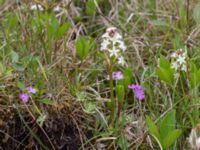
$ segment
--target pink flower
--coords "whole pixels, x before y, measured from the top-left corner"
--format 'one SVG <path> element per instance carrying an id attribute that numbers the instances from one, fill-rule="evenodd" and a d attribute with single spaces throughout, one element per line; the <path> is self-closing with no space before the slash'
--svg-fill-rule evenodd
<path id="1" fill-rule="evenodd" d="M 122 72 L 121 71 L 117 71 L 112 73 L 113 79 L 114 80 L 122 80 L 124 77 Z M 106 80 L 110 80 L 110 78 L 108 74 L 106 77 Z"/>
<path id="2" fill-rule="evenodd" d="M 27 103 L 29 100 L 29 95 L 26 93 L 21 93 L 19 96 L 19 97 L 22 101 L 23 103 Z"/>
<path id="3" fill-rule="evenodd" d="M 34 94 L 37 92 L 36 89 L 31 86 L 30 86 L 28 87 L 27 88 L 28 92 Z"/>
<path id="4" fill-rule="evenodd" d="M 132 84 L 128 86 L 128 88 L 133 90 L 135 94 L 135 97 L 139 100 L 144 100 L 145 96 L 143 88 L 139 85 L 137 84 Z"/>

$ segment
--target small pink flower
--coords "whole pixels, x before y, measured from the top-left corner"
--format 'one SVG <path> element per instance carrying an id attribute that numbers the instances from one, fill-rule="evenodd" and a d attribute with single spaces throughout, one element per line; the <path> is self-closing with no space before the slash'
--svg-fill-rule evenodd
<path id="1" fill-rule="evenodd" d="M 29 95 L 26 93 L 21 93 L 19 96 L 19 97 L 22 101 L 23 103 L 27 103 L 29 100 Z"/>
<path id="2" fill-rule="evenodd" d="M 122 72 L 121 71 L 117 71 L 112 73 L 113 79 L 114 80 L 122 80 L 124 77 Z M 110 80 L 110 78 L 108 74 L 106 77 L 106 80 Z"/>
<path id="3" fill-rule="evenodd" d="M 27 88 L 28 92 L 34 94 L 37 92 L 36 89 L 31 86 L 30 86 L 28 87 Z"/>
<path id="4" fill-rule="evenodd" d="M 132 84 L 128 86 L 128 88 L 133 90 L 135 94 L 135 97 L 139 100 L 144 100 L 145 96 L 143 88 L 139 85 L 137 84 Z"/>

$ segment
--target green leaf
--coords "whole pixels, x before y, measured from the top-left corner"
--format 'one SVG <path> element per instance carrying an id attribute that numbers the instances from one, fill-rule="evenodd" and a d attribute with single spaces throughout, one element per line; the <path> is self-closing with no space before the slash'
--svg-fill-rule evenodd
<path id="1" fill-rule="evenodd" d="M 11 54 L 12 62 L 15 63 L 19 61 L 19 56 L 15 51 L 11 51 Z"/>
<path id="2" fill-rule="evenodd" d="M 196 86 L 199 86 L 200 82 L 200 68 L 197 73 L 197 82 Z"/>
<path id="3" fill-rule="evenodd" d="M 160 135 L 157 127 L 150 117 L 148 116 L 146 116 L 146 122 L 149 130 L 151 134 L 155 136 L 159 141 L 160 139 Z"/>
<path id="4" fill-rule="evenodd" d="M 58 30 L 60 26 L 60 24 L 58 20 L 54 14 L 50 14 L 46 16 L 44 16 L 45 25 L 47 30 L 48 37 L 51 38 L 56 38 L 58 35 Z"/>
<path id="5" fill-rule="evenodd" d="M 70 26 L 70 23 L 64 23 L 63 25 L 59 27 L 57 34 L 57 38 L 60 38 L 66 33 Z"/>
<path id="6" fill-rule="evenodd" d="M 120 135 L 117 141 L 118 146 L 119 144 L 120 149 L 126 150 L 130 149 L 129 148 L 128 149 L 129 143 L 126 136 L 124 135 Z"/>
<path id="7" fill-rule="evenodd" d="M 125 90 L 128 89 L 128 85 L 131 84 L 131 80 L 133 77 L 133 72 L 131 68 L 127 68 L 123 71 L 124 73 L 124 78 L 122 82 L 125 88 Z"/>
<path id="8" fill-rule="evenodd" d="M 174 71 L 171 67 L 171 65 L 168 59 L 167 59 L 163 56 L 161 56 L 159 62 L 159 68 L 157 70 L 157 74 L 159 78 L 169 85 L 172 86 L 174 81 Z"/>
<path id="9" fill-rule="evenodd" d="M 193 10 L 193 17 L 197 24 L 200 24 L 200 4 L 199 4 L 195 5 L 195 6 Z"/>
<path id="10" fill-rule="evenodd" d="M 13 63 L 13 68 L 18 71 L 24 71 L 25 69 L 25 67 L 21 64 L 19 64 L 15 63 L 14 65 Z"/>
<path id="11" fill-rule="evenodd" d="M 59 28 L 59 21 L 58 20 L 54 14 L 51 14 L 51 25 L 55 31 L 56 30 Z M 48 23 L 48 22 L 47 21 L 47 23 Z"/>
<path id="12" fill-rule="evenodd" d="M 159 67 L 166 69 L 171 68 L 171 65 L 168 59 L 161 55 L 160 58 L 159 63 Z"/>
<path id="13" fill-rule="evenodd" d="M 88 102 L 90 101 L 84 103 L 84 110 L 85 112 L 90 114 L 95 113 L 96 109 L 96 104 L 93 102 Z"/>
<path id="14" fill-rule="evenodd" d="M 88 54 L 90 50 L 94 47 L 94 43 L 91 39 L 90 37 L 84 36 L 80 36 L 77 40 L 75 45 L 76 45 L 77 54 L 80 59 L 83 60 Z"/>
<path id="15" fill-rule="evenodd" d="M 133 74 L 133 72 L 131 68 L 126 68 L 124 71 L 124 75 L 130 78 L 132 78 Z"/>
<path id="16" fill-rule="evenodd" d="M 22 82 L 19 81 L 17 82 L 17 86 L 20 90 L 24 90 L 25 88 L 25 84 Z"/>
<path id="17" fill-rule="evenodd" d="M 0 78 L 4 73 L 5 69 L 2 63 L 0 61 Z"/>
<path id="18" fill-rule="evenodd" d="M 195 73 L 198 71 L 197 67 L 191 60 L 190 65 L 190 72 Z"/>
<path id="19" fill-rule="evenodd" d="M 199 86 L 200 82 L 200 69 L 195 73 L 190 73 L 190 82 L 191 88 L 195 88 L 195 87 Z"/>
<path id="20" fill-rule="evenodd" d="M 46 99 L 42 99 L 40 100 L 36 100 L 44 104 L 49 105 L 55 105 L 55 102 L 52 100 Z"/>
<path id="21" fill-rule="evenodd" d="M 190 87 L 193 88 L 196 86 L 196 80 L 197 82 L 196 74 L 191 72 L 190 74 L 190 78 L 189 83 L 190 83 Z"/>
<path id="22" fill-rule="evenodd" d="M 161 122 L 160 125 L 160 133 L 161 139 L 164 139 L 168 134 L 170 132 L 174 129 L 175 125 L 175 110 L 170 111 L 172 112 L 168 112 Z"/>
<path id="23" fill-rule="evenodd" d="M 195 88 L 195 87 L 199 86 L 200 82 L 200 69 L 198 70 L 196 66 L 193 62 L 190 62 L 190 81 L 189 79 L 190 86 L 191 88 Z"/>
<path id="24" fill-rule="evenodd" d="M 95 1 L 93 0 L 88 0 L 86 4 L 86 10 L 87 14 L 93 16 L 96 12 L 96 8 Z"/>
<path id="25" fill-rule="evenodd" d="M 169 24 L 167 22 L 160 20 L 151 20 L 150 23 L 155 26 L 162 26 L 169 27 Z"/>
<path id="26" fill-rule="evenodd" d="M 177 129 L 170 131 L 166 137 L 162 140 L 162 145 L 164 149 L 165 149 L 172 145 L 178 138 L 181 134 L 181 130 Z"/>
<path id="27" fill-rule="evenodd" d="M 117 85 L 116 88 L 116 92 L 118 100 L 120 105 L 122 106 L 125 93 L 125 90 L 123 85 Z"/>
<path id="28" fill-rule="evenodd" d="M 6 15 L 7 21 L 6 23 L 7 27 L 8 27 L 12 30 L 16 29 L 16 28 L 18 25 L 18 19 L 17 15 L 15 15 L 11 13 L 10 14 L 9 13 L 7 17 Z"/>
<path id="29" fill-rule="evenodd" d="M 131 80 L 129 76 L 125 76 L 123 82 L 124 87 L 127 87 L 124 89 L 128 89 L 128 85 L 131 84 Z"/>
<path id="30" fill-rule="evenodd" d="M 157 69 L 157 73 L 158 77 L 166 83 L 171 86 L 173 85 L 174 78 L 173 73 L 170 69 L 165 69 L 160 67 L 160 68 Z"/>

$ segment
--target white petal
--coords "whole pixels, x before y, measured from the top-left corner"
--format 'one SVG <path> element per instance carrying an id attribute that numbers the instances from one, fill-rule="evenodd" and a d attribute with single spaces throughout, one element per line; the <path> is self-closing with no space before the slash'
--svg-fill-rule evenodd
<path id="1" fill-rule="evenodd" d="M 61 10 L 62 9 L 58 6 L 57 6 L 53 8 L 53 11 L 56 12 L 60 12 Z"/>
<path id="2" fill-rule="evenodd" d="M 119 41 L 119 48 L 123 51 L 127 50 L 126 49 L 126 47 L 123 41 Z"/>
<path id="3" fill-rule="evenodd" d="M 115 27 L 110 27 L 108 28 L 107 28 L 106 32 L 112 32 L 117 30 L 117 28 Z"/>
<path id="4" fill-rule="evenodd" d="M 111 50 L 109 50 L 110 54 L 110 58 L 111 57 L 113 56 L 118 57 L 118 54 L 119 50 L 114 48 Z"/>
<path id="5" fill-rule="evenodd" d="M 176 69 L 174 70 L 178 70 L 179 65 L 178 64 L 176 61 L 171 64 L 171 68 Z"/>
<path id="6" fill-rule="evenodd" d="M 199 149 L 200 149 L 200 138 L 196 139 L 196 148 Z"/>
<path id="7" fill-rule="evenodd" d="M 179 56 L 177 60 L 177 63 L 178 61 L 181 65 L 182 64 L 186 63 L 185 58 L 181 56 Z"/>
<path id="8" fill-rule="evenodd" d="M 171 54 L 171 57 L 174 58 L 178 57 L 178 54 L 175 52 Z"/>
<path id="9" fill-rule="evenodd" d="M 101 44 L 100 50 L 102 51 L 108 49 L 108 45 L 111 43 L 107 40 L 105 38 Z"/>
<path id="10" fill-rule="evenodd" d="M 195 148 L 196 146 L 197 139 L 197 135 L 195 129 L 192 129 L 189 137 L 189 142 L 192 148 Z"/>
<path id="11" fill-rule="evenodd" d="M 184 63 L 181 68 L 181 70 L 186 72 L 187 70 L 186 65 Z"/>
<path id="12" fill-rule="evenodd" d="M 43 11 L 44 10 L 42 6 L 38 4 L 33 4 L 35 5 L 31 5 L 30 9 L 32 10 L 36 10 Z"/>
<path id="13" fill-rule="evenodd" d="M 123 67 L 125 64 L 124 56 L 123 58 L 122 56 L 118 58 L 118 64 L 122 65 Z"/>

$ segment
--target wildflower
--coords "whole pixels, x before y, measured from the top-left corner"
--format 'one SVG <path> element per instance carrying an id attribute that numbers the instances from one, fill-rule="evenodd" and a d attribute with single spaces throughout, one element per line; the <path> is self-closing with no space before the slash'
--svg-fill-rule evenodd
<path id="1" fill-rule="evenodd" d="M 175 69 L 175 70 L 179 70 L 178 69 L 179 66 L 177 62 L 172 62 L 171 67 Z"/>
<path id="2" fill-rule="evenodd" d="M 111 57 L 113 56 L 118 57 L 118 54 L 119 50 L 114 47 L 113 48 L 112 50 L 109 50 L 110 54 L 110 58 Z"/>
<path id="3" fill-rule="evenodd" d="M 113 80 L 122 80 L 124 77 L 122 72 L 120 71 L 116 71 L 118 72 L 113 72 L 112 74 Z M 110 78 L 108 74 L 106 78 L 108 80 L 110 80 Z"/>
<path id="4" fill-rule="evenodd" d="M 37 4 L 33 4 L 35 5 L 31 5 L 30 9 L 33 10 L 45 11 L 44 10 L 44 9 L 41 5 Z"/>
<path id="5" fill-rule="evenodd" d="M 125 64 L 124 59 L 122 55 L 123 53 L 126 49 L 126 47 L 122 37 L 118 31 L 116 27 L 110 27 L 105 31 L 107 32 L 102 35 L 102 42 L 100 47 L 100 51 L 103 51 L 108 52 L 108 56 L 111 58 L 116 58 L 114 59 L 118 62 L 117 63 L 123 66 Z"/>
<path id="6" fill-rule="evenodd" d="M 124 57 L 123 58 L 122 56 L 118 58 L 118 64 L 122 65 L 123 66 L 127 63 L 125 62 Z"/>
<path id="7" fill-rule="evenodd" d="M 119 43 L 118 47 L 124 52 L 126 49 L 126 47 L 123 41 L 118 41 L 118 45 Z"/>
<path id="8" fill-rule="evenodd" d="M 122 80 L 124 77 L 121 71 L 116 71 L 118 72 L 113 72 L 113 76 L 115 80 Z"/>
<path id="9" fill-rule="evenodd" d="M 28 88 L 27 86 L 27 91 L 30 93 L 35 94 L 37 92 L 36 89 L 31 86 L 29 86 Z"/>
<path id="10" fill-rule="evenodd" d="M 56 12 L 56 13 L 61 11 L 61 8 L 58 6 L 57 6 L 53 8 L 53 11 Z"/>
<path id="11" fill-rule="evenodd" d="M 29 95 L 26 93 L 21 93 L 19 96 L 19 97 L 22 101 L 23 103 L 27 103 L 29 99 Z"/>
<path id="12" fill-rule="evenodd" d="M 132 84 L 128 86 L 128 88 L 133 90 L 135 94 L 135 97 L 139 100 L 143 100 L 145 97 L 144 91 L 142 87 L 140 85 L 136 84 Z"/>
<path id="13" fill-rule="evenodd" d="M 103 40 L 103 43 L 102 41 L 100 51 L 103 51 L 108 48 L 108 47 L 110 43 L 108 40 Z"/>
<path id="14" fill-rule="evenodd" d="M 178 49 L 176 52 L 172 53 L 171 58 L 173 59 L 171 65 L 172 68 L 177 72 L 179 70 L 187 72 L 186 71 L 186 67 L 187 69 L 186 64 L 186 60 L 187 54 L 186 50 L 184 53 L 183 49 Z"/>
<path id="15" fill-rule="evenodd" d="M 38 126 L 42 127 L 47 117 L 47 115 L 45 114 L 41 114 L 37 119 L 36 122 L 40 125 Z"/>
<path id="16" fill-rule="evenodd" d="M 181 64 L 185 64 L 186 63 L 185 58 L 186 57 L 181 57 L 179 56 L 177 60 L 178 63 Z"/>
<path id="17" fill-rule="evenodd" d="M 195 128 L 196 129 L 192 129 L 189 137 L 189 143 L 191 147 L 191 148 L 199 150 L 200 148 L 200 137 L 197 136 L 197 129 Z"/>

